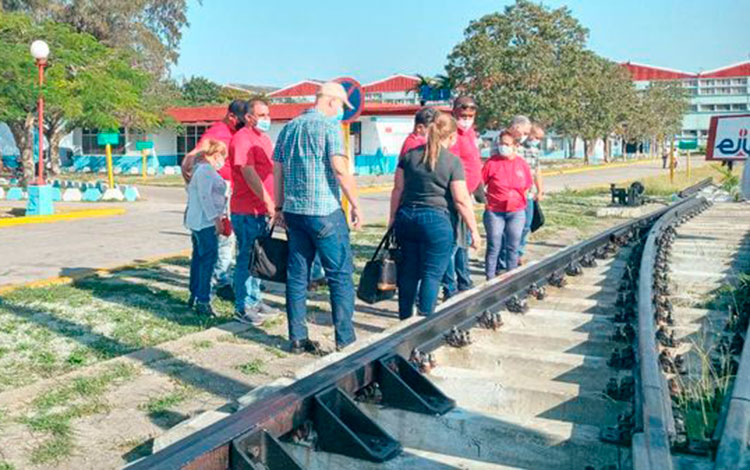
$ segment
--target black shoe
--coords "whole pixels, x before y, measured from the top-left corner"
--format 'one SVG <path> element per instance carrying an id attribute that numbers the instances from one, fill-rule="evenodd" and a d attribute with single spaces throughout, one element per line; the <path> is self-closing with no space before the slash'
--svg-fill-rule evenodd
<path id="1" fill-rule="evenodd" d="M 234 302 L 235 300 L 235 294 L 233 289 L 230 284 L 226 284 L 221 286 L 216 289 L 216 296 L 222 299 L 227 301 Z"/>
<path id="2" fill-rule="evenodd" d="M 191 294 L 188 299 L 187 304 L 188 309 L 192 310 L 195 306 L 196 301 L 195 296 L 194 296 Z"/>
<path id="3" fill-rule="evenodd" d="M 307 339 L 303 340 L 296 340 L 291 342 L 290 351 L 292 354 L 296 354 L 309 353 L 316 355 L 323 355 L 318 342 Z"/>
<path id="4" fill-rule="evenodd" d="M 196 303 L 196 313 L 199 315 L 206 316 L 212 318 L 216 317 L 216 314 L 212 307 L 210 303 Z"/>

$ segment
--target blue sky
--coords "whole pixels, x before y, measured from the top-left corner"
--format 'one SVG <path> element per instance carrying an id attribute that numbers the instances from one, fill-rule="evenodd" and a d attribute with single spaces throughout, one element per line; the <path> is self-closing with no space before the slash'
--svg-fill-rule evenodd
<path id="1" fill-rule="evenodd" d="M 441 73 L 451 48 L 462 39 L 464 30 L 471 20 L 502 9 L 513 1 L 505 0 L 378 0 L 360 1 L 322 0 L 203 0 L 203 6 L 191 0 L 188 16 L 191 26 L 184 31 L 180 60 L 172 74 L 178 80 L 199 74 L 220 83 L 233 82 L 282 86 L 307 78 L 328 78 L 349 74 L 364 84 L 397 73 L 420 73 L 430 75 Z M 546 0 L 544 4 L 553 7 L 567 5 L 579 21 L 590 30 L 589 47 L 601 55 L 617 61 L 631 61 L 696 72 L 750 59 L 750 0 Z"/>

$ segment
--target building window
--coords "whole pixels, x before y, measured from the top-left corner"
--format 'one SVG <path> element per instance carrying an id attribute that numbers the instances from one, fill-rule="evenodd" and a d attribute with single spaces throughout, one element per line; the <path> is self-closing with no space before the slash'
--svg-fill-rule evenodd
<path id="1" fill-rule="evenodd" d="M 689 109 L 690 109 L 691 112 L 697 112 L 698 110 L 698 106 L 696 105 L 690 105 Z"/>
<path id="2" fill-rule="evenodd" d="M 701 86 L 714 86 L 714 80 L 702 80 Z"/>
<path id="3" fill-rule="evenodd" d="M 194 149 L 207 128 L 207 126 L 201 125 L 183 125 L 184 132 L 177 135 L 177 150 L 178 162 L 180 165 L 185 155 Z"/>
<path id="4" fill-rule="evenodd" d="M 99 146 L 97 142 L 97 135 L 101 132 L 97 129 L 90 129 L 84 128 L 82 131 L 82 155 L 106 155 L 105 146 Z M 118 128 L 119 138 L 118 145 L 112 147 L 111 151 L 113 155 L 125 155 L 126 136 L 124 128 Z"/>
<path id="5" fill-rule="evenodd" d="M 734 78 L 736 79 L 732 79 L 732 84 L 735 85 L 746 85 L 747 83 L 747 79 L 743 78 Z"/>
<path id="6" fill-rule="evenodd" d="M 353 122 L 350 126 L 350 134 L 352 137 L 353 154 L 356 156 L 361 155 L 362 147 L 362 126 L 361 122 Z"/>
<path id="7" fill-rule="evenodd" d="M 700 94 L 703 95 L 711 95 L 715 94 L 716 90 L 713 88 L 704 88 L 700 90 Z"/>
<path id="8" fill-rule="evenodd" d="M 705 105 L 700 105 L 700 106 L 699 110 L 703 112 L 711 112 L 715 110 L 715 106 L 711 104 L 707 104 Z"/>
<path id="9" fill-rule="evenodd" d="M 728 111 L 731 109 L 729 104 L 717 104 L 716 107 L 716 111 Z"/>
<path id="10" fill-rule="evenodd" d="M 747 104 L 743 103 L 737 103 L 731 105 L 731 110 L 734 111 L 743 111 L 747 110 Z"/>

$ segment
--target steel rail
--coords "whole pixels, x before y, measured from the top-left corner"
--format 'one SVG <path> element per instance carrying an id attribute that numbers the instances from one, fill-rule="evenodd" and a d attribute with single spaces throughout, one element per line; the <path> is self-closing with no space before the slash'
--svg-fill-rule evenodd
<path id="1" fill-rule="evenodd" d="M 637 360 L 636 371 L 637 392 L 636 397 L 636 416 L 638 425 L 632 441 L 633 459 L 634 470 L 670 470 L 674 468 L 671 453 L 671 443 L 675 435 L 675 426 L 670 396 L 665 377 L 661 371 L 659 363 L 659 350 L 657 346 L 655 322 L 654 293 L 653 289 L 655 260 L 657 253 L 657 238 L 679 219 L 696 211 L 706 203 L 705 199 L 698 197 L 690 197 L 674 204 L 652 226 L 643 249 L 639 273 L 638 296 Z"/>
<path id="2" fill-rule="evenodd" d="M 464 293 L 457 299 L 444 305 L 433 315 L 394 333 L 335 362 L 318 371 L 274 392 L 225 418 L 128 467 L 129 470 L 171 470 L 175 469 L 196 470 L 225 470 L 236 467 L 232 461 L 232 441 L 252 433 L 265 432 L 274 437 L 280 437 L 304 424 L 313 411 L 315 395 L 332 387 L 338 387 L 350 395 L 374 382 L 378 360 L 395 353 L 407 359 L 415 348 L 427 353 L 443 345 L 445 333 L 456 327 L 464 329 L 474 326 L 483 311 L 495 309 L 516 295 L 524 293 L 532 284 L 545 285 L 549 276 L 562 274 L 568 266 L 612 243 L 618 238 L 648 226 L 668 211 L 685 203 L 680 201 L 633 220 L 628 221 L 604 231 L 589 239 L 567 248 L 539 262 L 530 264 L 514 272 L 513 276 L 495 279 Z"/>

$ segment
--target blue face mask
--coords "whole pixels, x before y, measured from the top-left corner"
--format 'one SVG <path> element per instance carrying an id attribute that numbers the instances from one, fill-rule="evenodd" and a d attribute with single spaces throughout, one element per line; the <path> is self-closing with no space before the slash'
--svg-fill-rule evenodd
<path id="1" fill-rule="evenodd" d="M 256 125 L 257 129 L 263 132 L 267 132 L 269 131 L 271 127 L 271 123 L 270 119 L 262 119 L 258 120 Z"/>
<path id="2" fill-rule="evenodd" d="M 337 113 L 334 117 L 335 120 L 340 121 L 343 119 L 344 115 L 344 113 L 343 108 L 339 108 L 338 112 Z"/>

